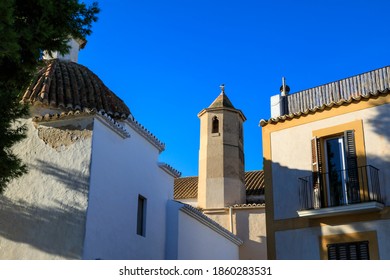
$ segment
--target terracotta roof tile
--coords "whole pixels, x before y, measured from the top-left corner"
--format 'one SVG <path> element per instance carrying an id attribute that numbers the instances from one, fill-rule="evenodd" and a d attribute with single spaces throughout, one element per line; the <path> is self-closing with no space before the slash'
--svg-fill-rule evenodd
<path id="1" fill-rule="evenodd" d="M 198 181 L 198 177 L 196 176 L 192 176 L 194 177 L 190 177 L 176 178 L 174 181 L 174 198 L 176 199 L 191 198 L 197 198 Z"/>
<path id="2" fill-rule="evenodd" d="M 197 175 L 192 177 L 175 178 L 174 183 L 174 199 L 184 199 L 197 198 L 198 184 L 198 179 Z M 261 169 L 257 171 L 249 171 L 245 172 L 246 195 L 264 195 L 264 173 Z"/>
<path id="3" fill-rule="evenodd" d="M 264 173 L 261 169 L 261 171 L 251 171 L 245 172 L 245 176 L 246 192 L 247 195 L 259 195 L 264 194 Z"/>
<path id="4" fill-rule="evenodd" d="M 245 204 L 236 204 L 231 207 L 235 208 L 261 208 L 265 207 L 265 203 L 247 203 Z"/>
<path id="5" fill-rule="evenodd" d="M 30 104 L 67 111 L 72 110 L 95 110 L 98 112 L 104 113 L 116 118 L 127 118 L 130 114 L 130 110 L 122 100 L 118 97 L 91 71 L 86 67 L 76 63 L 54 59 L 47 62 L 45 66 L 39 70 L 29 86 L 23 96 L 22 101 Z"/>
<path id="6" fill-rule="evenodd" d="M 158 166 L 164 170 L 168 173 L 172 175 L 175 178 L 177 178 L 181 176 L 181 172 L 177 170 L 168 164 L 166 163 L 160 162 L 159 161 Z"/>
<path id="7" fill-rule="evenodd" d="M 267 120 L 261 119 L 259 125 L 263 127 L 267 125 L 268 124 L 272 124 L 287 121 L 294 119 L 295 119 L 314 113 L 319 112 L 335 107 L 339 107 L 343 105 L 347 105 L 352 103 L 354 102 L 358 102 L 362 100 L 367 100 L 371 98 L 376 97 L 380 95 L 386 95 L 390 93 L 390 89 L 387 89 L 383 91 L 378 91 L 374 93 L 369 93 L 368 95 L 364 96 L 362 95 L 354 97 L 350 97 L 348 100 L 342 99 L 336 102 L 332 102 L 327 104 L 323 104 L 322 106 L 318 106 L 311 109 L 308 109 L 304 111 L 281 116 Z"/>
<path id="8" fill-rule="evenodd" d="M 130 126 L 142 135 L 152 144 L 161 152 L 165 150 L 165 144 L 162 142 L 154 135 L 136 120 L 134 120 L 136 119 L 132 116 L 125 120 Z"/>

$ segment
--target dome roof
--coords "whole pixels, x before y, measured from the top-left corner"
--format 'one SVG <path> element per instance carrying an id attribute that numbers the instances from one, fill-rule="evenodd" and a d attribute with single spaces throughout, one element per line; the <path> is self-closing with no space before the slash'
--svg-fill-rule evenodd
<path id="1" fill-rule="evenodd" d="M 22 101 L 37 106 L 41 106 L 65 111 L 74 110 L 94 110 L 105 113 L 113 117 L 120 118 L 127 118 L 130 114 L 130 110 L 122 100 L 118 97 L 91 71 L 86 67 L 74 62 L 56 59 L 46 61 L 45 66 L 39 70 L 37 74 L 23 95 Z"/>

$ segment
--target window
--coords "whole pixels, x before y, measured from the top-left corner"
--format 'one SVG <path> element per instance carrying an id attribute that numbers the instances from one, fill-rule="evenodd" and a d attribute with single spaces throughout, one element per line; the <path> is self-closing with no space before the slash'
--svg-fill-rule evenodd
<path id="1" fill-rule="evenodd" d="M 219 121 L 217 116 L 214 116 L 212 119 L 212 133 L 219 133 Z"/>
<path id="2" fill-rule="evenodd" d="M 140 195 L 138 197 L 138 201 L 137 220 L 137 234 L 143 236 L 145 236 L 146 230 L 146 213 L 147 199 L 144 197 Z"/>
<path id="3" fill-rule="evenodd" d="M 358 168 L 355 143 L 353 130 L 347 130 L 344 133 L 320 138 L 314 137 L 312 140 L 312 162 L 314 197 L 314 207 L 319 208 L 323 206 L 337 206 L 360 202 L 359 193 Z"/>
<path id="4" fill-rule="evenodd" d="M 369 252 L 369 242 L 367 241 L 361 241 L 359 242 L 353 242 L 333 244 L 329 244 L 327 245 L 328 255 L 328 259 L 331 260 L 368 260 L 370 259 Z"/>
<path id="5" fill-rule="evenodd" d="M 379 258 L 378 240 L 376 231 L 366 231 L 364 232 L 354 232 L 337 234 L 327 235 L 323 235 L 319 237 L 320 245 L 320 259 L 324 260 L 331 259 L 363 259 L 378 260 Z"/>

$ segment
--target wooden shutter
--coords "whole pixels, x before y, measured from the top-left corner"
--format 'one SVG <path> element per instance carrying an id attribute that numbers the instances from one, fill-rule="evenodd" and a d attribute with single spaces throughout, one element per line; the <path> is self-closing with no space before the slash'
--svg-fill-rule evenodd
<path id="1" fill-rule="evenodd" d="M 322 181 L 322 159 L 320 143 L 320 139 L 316 137 L 315 137 L 311 139 L 312 161 L 312 173 L 313 183 L 312 181 L 313 187 L 313 207 L 316 208 L 320 208 L 321 206 Z"/>
<path id="2" fill-rule="evenodd" d="M 348 203 L 355 203 L 360 202 L 359 187 L 359 178 L 358 170 L 357 157 L 355 143 L 354 130 L 348 130 L 344 132 L 344 145 L 346 161 L 347 177 L 347 183 Z"/>
<path id="3" fill-rule="evenodd" d="M 318 161 L 317 144 L 317 137 L 313 137 L 315 138 L 311 139 L 311 143 L 312 159 L 312 171 L 314 172 L 318 172 Z"/>
<path id="4" fill-rule="evenodd" d="M 342 243 L 334 244 L 329 244 L 327 245 L 328 251 L 328 259 L 331 260 L 369 260 L 369 242 L 367 241 L 361 241 L 359 242 Z"/>

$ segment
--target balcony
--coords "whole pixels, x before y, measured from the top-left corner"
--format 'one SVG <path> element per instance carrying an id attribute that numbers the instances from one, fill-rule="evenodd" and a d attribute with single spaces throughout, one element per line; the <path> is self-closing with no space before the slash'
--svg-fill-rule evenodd
<path id="1" fill-rule="evenodd" d="M 379 169 L 370 165 L 350 169 L 333 171 L 326 173 L 314 173 L 310 176 L 303 177 L 299 178 L 299 190 L 300 208 L 297 212 L 300 217 L 315 218 L 366 212 L 381 211 L 384 206 L 384 197 L 382 196 L 379 181 Z"/>

